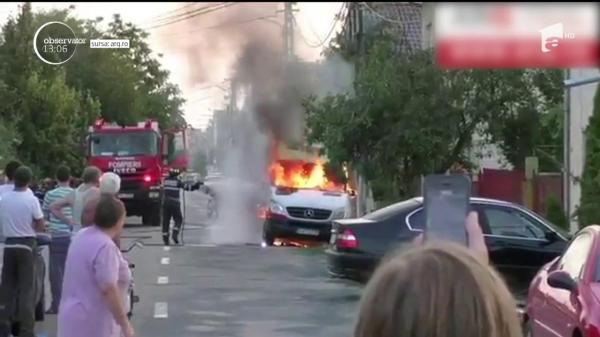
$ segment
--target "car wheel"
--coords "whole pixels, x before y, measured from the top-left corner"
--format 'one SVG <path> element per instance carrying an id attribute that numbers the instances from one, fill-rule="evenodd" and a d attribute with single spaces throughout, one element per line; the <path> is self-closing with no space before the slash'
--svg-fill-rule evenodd
<path id="1" fill-rule="evenodd" d="M 12 336 L 19 336 L 20 332 L 20 323 L 18 322 L 13 321 L 11 324 L 11 332 Z"/>
<path id="2" fill-rule="evenodd" d="M 270 232 L 265 229 L 263 229 L 263 241 L 266 246 L 274 246 L 275 238 Z"/>

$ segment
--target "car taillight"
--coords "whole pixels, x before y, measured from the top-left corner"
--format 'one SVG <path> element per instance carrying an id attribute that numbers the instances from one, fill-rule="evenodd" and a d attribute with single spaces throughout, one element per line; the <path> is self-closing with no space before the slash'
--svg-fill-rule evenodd
<path id="1" fill-rule="evenodd" d="M 342 232 L 342 233 L 337 235 L 336 245 L 338 248 L 353 249 L 358 248 L 359 244 L 357 239 L 353 232 L 347 229 Z"/>
<path id="2" fill-rule="evenodd" d="M 143 177 L 144 182 L 151 182 L 152 180 L 152 176 L 148 174 L 145 174 Z"/>

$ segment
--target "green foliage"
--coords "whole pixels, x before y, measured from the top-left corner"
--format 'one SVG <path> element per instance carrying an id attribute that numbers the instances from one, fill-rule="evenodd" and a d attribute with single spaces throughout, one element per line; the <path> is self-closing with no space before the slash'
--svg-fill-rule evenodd
<path id="1" fill-rule="evenodd" d="M 526 156 L 537 155 L 541 158 L 541 169 L 552 171 L 560 171 L 561 167 L 557 164 L 562 163 L 562 122 L 559 116 L 563 114 L 560 109 L 563 100 L 562 81 L 562 72 L 557 70 L 534 69 L 536 70 L 488 70 L 481 73 L 488 78 L 482 79 L 483 97 L 487 104 L 491 117 L 487 130 L 492 142 L 498 144 L 508 161 L 517 169 L 523 169 Z"/>
<path id="2" fill-rule="evenodd" d="M 569 231 L 569 225 L 568 220 L 562 208 L 560 200 L 554 195 L 550 195 L 546 202 L 547 207 L 546 216 L 549 221 L 554 224 L 565 230 Z"/>
<path id="3" fill-rule="evenodd" d="M 431 51 L 420 51 L 410 55 L 397 55 L 390 40 L 381 39 L 368 50 L 366 57 L 360 59 L 354 90 L 356 95 L 344 94 L 317 99 L 313 97 L 306 101 L 309 140 L 325 144 L 327 157 L 336 162 L 352 162 L 369 180 L 374 181 L 374 192 L 376 199 L 396 199 L 417 194 L 421 174 L 446 171 L 455 161 L 467 161 L 464 150 L 470 145 L 472 136 L 478 124 L 488 119 L 489 115 L 482 107 L 477 90 L 472 90 L 474 78 L 471 71 L 443 71 L 436 66 Z"/>
<path id="4" fill-rule="evenodd" d="M 17 137 L 17 133 L 14 126 L 5 121 L 0 118 L 0 170 L 2 170 L 9 161 L 16 156 L 16 147 L 18 144 L 19 140 Z"/>
<path id="5" fill-rule="evenodd" d="M 540 115 L 540 125 L 539 138 L 535 150 L 535 154 L 539 159 L 539 170 L 542 172 L 561 172 L 563 167 L 563 148 L 564 131 L 563 127 L 564 123 L 564 105 L 561 103 L 548 110 L 547 112 Z"/>
<path id="6" fill-rule="evenodd" d="M 33 12 L 29 3 L 25 3 L 16 18 L 10 18 L 4 25 L 0 34 L 0 134 L 0 157 L 16 157 L 34 168 L 38 174 L 49 175 L 53 174 L 57 162 L 64 162 L 77 173 L 85 163 L 81 145 L 88 128 L 98 116 L 123 124 L 134 123 L 142 119 L 156 118 L 163 128 L 185 125 L 181 109 L 184 102 L 178 87 L 168 82 L 168 72 L 161 67 L 159 60 L 153 56 L 147 42 L 148 34 L 130 23 L 123 22 L 119 16 L 115 16 L 107 29 L 101 29 L 98 24 L 103 20 L 81 20 L 73 16 L 70 10 L 58 10 Z M 101 38 L 130 39 L 131 49 L 92 49 L 86 46 L 79 46 L 74 56 L 65 65 L 53 66 L 41 62 L 32 51 L 32 41 L 36 28 L 48 21 L 59 21 L 67 23 L 79 38 L 94 39 Z"/>
<path id="7" fill-rule="evenodd" d="M 585 133 L 586 139 L 586 158 L 581 183 L 581 202 L 577 213 L 579 220 L 580 226 L 583 227 L 594 224 L 600 224 L 600 130 L 600 87 L 598 87 L 594 100 L 594 109 Z"/>
<path id="8" fill-rule="evenodd" d="M 328 157 L 335 162 L 350 162 L 371 182 L 375 198 L 382 201 L 392 201 L 418 194 L 421 174 L 444 172 L 456 162 L 466 167 L 473 167 L 468 154 L 474 133 L 484 137 L 484 141 L 498 145 L 511 164 L 517 168 L 523 168 L 526 156 L 539 155 L 542 171 L 558 171 L 562 166 L 562 73 L 558 70 L 441 70 L 436 65 L 431 51 L 399 52 L 399 41 L 385 24 L 361 36 L 360 43 L 347 40 L 343 34 L 338 34 L 323 55 L 328 56 L 336 54 L 356 64 L 356 74 L 353 92 L 320 98 L 310 97 L 305 102 L 307 113 L 307 131 L 310 141 L 324 143 Z"/>

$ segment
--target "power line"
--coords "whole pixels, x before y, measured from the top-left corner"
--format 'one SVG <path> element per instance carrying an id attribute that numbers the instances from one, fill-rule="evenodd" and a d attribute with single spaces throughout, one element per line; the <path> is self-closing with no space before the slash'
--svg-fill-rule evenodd
<path id="1" fill-rule="evenodd" d="M 322 47 L 329 39 L 335 30 L 337 22 L 341 20 L 342 16 L 344 16 L 343 13 L 344 9 L 346 9 L 346 3 L 344 2 L 340 8 L 338 12 L 334 17 L 331 28 L 330 29 L 325 38 L 321 40 L 318 44 L 311 44 L 306 38 L 303 33 L 299 29 L 300 35 L 304 41 L 309 47 L 316 48 Z M 296 20 L 295 15 L 293 18 L 297 26 L 299 26 Z"/>
<path id="2" fill-rule="evenodd" d="M 226 22 L 215 25 L 191 30 L 186 32 L 170 34 L 163 37 L 173 37 L 177 36 L 188 35 L 195 32 L 220 28 L 231 26 L 239 25 L 261 20 L 266 20 L 271 18 L 275 18 L 278 16 L 273 14 L 274 15 L 268 15 L 252 18 L 245 20 L 234 21 Z"/>
<path id="3" fill-rule="evenodd" d="M 144 21 L 144 22 L 157 20 L 158 21 L 168 18 L 169 14 L 175 13 L 180 11 L 194 6 L 198 4 L 196 3 L 192 3 L 172 10 L 166 12 Z"/>
<path id="4" fill-rule="evenodd" d="M 148 30 L 162 27 L 173 24 L 195 17 L 199 16 L 203 14 L 207 14 L 236 5 L 238 3 L 224 3 L 219 5 L 208 8 L 205 7 L 200 9 L 181 14 L 173 17 L 182 17 L 175 20 L 167 22 L 154 25 L 150 27 L 144 28 L 142 29 Z"/>
<path id="5" fill-rule="evenodd" d="M 221 3 L 212 4 L 207 6 L 202 7 L 193 9 L 186 12 L 168 16 L 163 17 L 156 20 L 158 22 L 154 22 L 154 24 L 160 24 L 172 20 L 191 15 L 198 13 L 202 13 L 209 10 L 216 8 L 225 4 L 227 4 L 225 2 L 221 2 Z"/>
<path id="6" fill-rule="evenodd" d="M 309 46 L 309 47 L 316 48 L 320 47 L 319 43 L 315 44 L 309 42 L 305 35 L 303 34 L 301 29 L 298 29 L 299 34 L 302 39 L 305 43 L 305 44 Z M 296 26 L 299 27 L 299 25 L 297 21 L 295 16 L 293 16 L 293 19 Z"/>

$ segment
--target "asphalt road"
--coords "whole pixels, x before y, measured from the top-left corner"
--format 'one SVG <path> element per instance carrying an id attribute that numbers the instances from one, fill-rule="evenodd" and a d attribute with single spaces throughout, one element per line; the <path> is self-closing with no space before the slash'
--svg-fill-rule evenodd
<path id="1" fill-rule="evenodd" d="M 136 265 L 135 276 L 136 288 L 141 300 L 134 309 L 133 323 L 140 337 L 200 336 L 229 337 L 293 337 L 297 336 L 326 337 L 347 337 L 351 335 L 355 313 L 360 295 L 361 287 L 354 283 L 330 278 L 326 272 L 324 256 L 320 248 L 300 248 L 282 247 L 262 248 L 257 239 L 260 233 L 249 237 L 245 242 L 238 237 L 233 243 L 223 239 L 245 223 L 228 224 L 208 222 L 205 217 L 205 200 L 200 192 L 189 192 L 187 196 L 185 240 L 185 246 L 172 246 L 167 249 L 162 246 L 159 229 L 138 226 L 139 219 L 132 218 L 124 234 L 123 243 L 125 247 L 133 240 L 142 240 L 146 247 L 134 250 L 127 255 Z M 56 316 L 48 316 L 46 321 L 38 326 L 39 336 L 56 337 Z"/>

